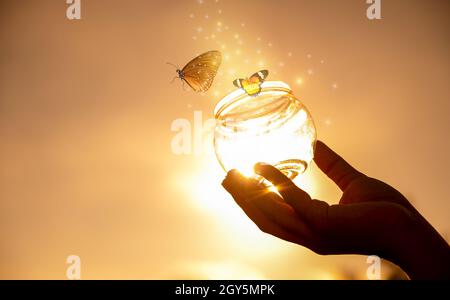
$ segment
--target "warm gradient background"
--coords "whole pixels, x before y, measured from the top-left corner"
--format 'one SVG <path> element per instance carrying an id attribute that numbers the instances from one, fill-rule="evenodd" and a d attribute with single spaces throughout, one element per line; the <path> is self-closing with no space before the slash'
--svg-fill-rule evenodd
<path id="1" fill-rule="evenodd" d="M 67 256 L 73 254 L 81 256 L 81 278 L 149 279 L 192 278 L 264 278 L 273 279 L 366 278 L 366 256 L 321 257 L 302 247 L 260 233 L 219 185 L 225 175 L 210 150 L 200 155 L 174 156 L 170 144 L 176 133 L 170 130 L 172 121 L 181 117 L 193 121 L 194 111 L 202 111 L 204 120 L 211 118 L 215 103 L 232 88 L 231 80 L 265 67 L 271 71 L 270 78 L 287 82 L 308 107 L 315 119 L 319 137 L 362 171 L 389 183 L 403 192 L 443 235 L 450 233 L 449 142 L 450 93 L 449 89 L 450 3 L 446 0 L 382 0 L 382 20 L 368 21 L 365 0 L 258 1 L 204 0 L 116 1 L 82 0 L 82 20 L 69 21 L 66 17 L 67 6 L 63 0 L 0 1 L 0 9 L 0 278 L 30 279 L 65 278 Z M 222 50 L 224 60 L 213 88 L 204 96 L 183 90 L 180 82 L 169 84 L 175 73 L 167 61 L 182 65 L 199 53 L 213 49 Z M 314 196 L 334 204 L 340 197 L 338 189 L 313 165 L 298 183 Z M 389 265 L 383 263 L 382 278 L 397 276 Z"/>

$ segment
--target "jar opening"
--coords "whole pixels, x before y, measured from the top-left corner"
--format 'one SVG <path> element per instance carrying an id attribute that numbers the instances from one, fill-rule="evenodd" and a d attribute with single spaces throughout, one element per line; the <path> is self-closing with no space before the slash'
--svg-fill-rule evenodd
<path id="1" fill-rule="evenodd" d="M 248 119 L 260 117 L 267 113 L 269 111 L 275 109 L 280 106 L 286 105 L 285 100 L 281 97 L 276 97 L 292 93 L 291 92 L 291 88 L 285 83 L 280 81 L 266 81 L 261 84 L 261 91 L 257 95 L 251 96 L 246 93 L 243 89 L 238 89 L 232 92 L 219 101 L 215 108 L 214 112 L 215 118 L 219 121 L 229 119 Z"/>

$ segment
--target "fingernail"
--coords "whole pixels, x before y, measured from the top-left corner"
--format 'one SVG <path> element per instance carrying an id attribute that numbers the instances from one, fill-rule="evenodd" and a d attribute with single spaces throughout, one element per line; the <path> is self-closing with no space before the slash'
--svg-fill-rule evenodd
<path id="1" fill-rule="evenodd" d="M 228 181 L 234 177 L 235 177 L 235 170 L 231 170 L 229 171 L 228 171 L 226 176 L 224 180 L 224 181 Z"/>
<path id="2" fill-rule="evenodd" d="M 222 181 L 222 185 L 224 189 L 228 191 L 228 187 L 229 183 L 228 183 L 227 179 L 226 179 Z"/>
<path id="3" fill-rule="evenodd" d="M 255 164 L 254 167 L 255 172 L 259 173 L 261 167 L 268 166 L 269 164 L 263 162 L 259 162 Z"/>
<path id="4" fill-rule="evenodd" d="M 227 177 L 232 176 L 238 171 L 236 169 L 232 169 L 227 172 Z"/>

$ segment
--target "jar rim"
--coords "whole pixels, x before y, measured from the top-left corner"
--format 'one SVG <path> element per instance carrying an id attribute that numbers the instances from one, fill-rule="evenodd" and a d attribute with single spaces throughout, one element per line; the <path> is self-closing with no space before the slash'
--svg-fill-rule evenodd
<path id="1" fill-rule="evenodd" d="M 254 96 L 249 95 L 241 88 L 240 88 L 233 91 L 225 96 L 219 101 L 215 107 L 214 111 L 214 115 L 217 120 L 223 111 L 231 104 L 241 100 L 247 99 Z M 271 91 L 275 91 L 288 93 L 292 93 L 290 86 L 284 82 L 280 81 L 265 81 L 260 85 L 261 89 L 260 93 Z"/>

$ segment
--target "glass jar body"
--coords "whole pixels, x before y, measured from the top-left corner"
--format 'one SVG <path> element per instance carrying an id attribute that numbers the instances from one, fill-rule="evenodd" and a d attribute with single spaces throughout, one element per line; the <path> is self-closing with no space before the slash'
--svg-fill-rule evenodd
<path id="1" fill-rule="evenodd" d="M 221 100 L 216 108 L 216 124 L 214 134 L 214 145 L 217 159 L 225 171 L 236 169 L 248 177 L 254 175 L 253 168 L 255 163 L 262 162 L 274 165 L 292 179 L 305 171 L 313 159 L 316 136 L 316 128 L 309 112 L 300 100 L 293 95 L 290 89 L 286 84 L 279 82 L 264 82 L 261 91 L 257 96 L 250 96 L 240 91 L 236 91 Z"/>

